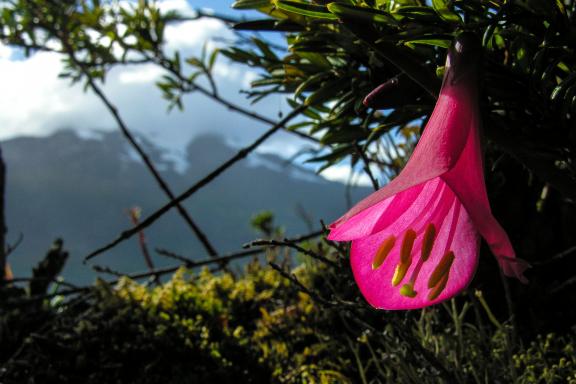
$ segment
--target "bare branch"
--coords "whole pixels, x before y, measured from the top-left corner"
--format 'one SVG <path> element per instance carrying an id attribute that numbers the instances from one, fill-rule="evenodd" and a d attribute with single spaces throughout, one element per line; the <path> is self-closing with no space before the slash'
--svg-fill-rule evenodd
<path id="1" fill-rule="evenodd" d="M 292 248 L 298 252 L 308 256 L 314 259 L 336 268 L 339 267 L 337 263 L 315 252 L 306 249 L 296 244 L 288 239 L 283 240 L 285 241 L 269 240 L 257 240 L 252 242 L 247 245 L 247 247 L 257 246 L 284 247 Z"/>
<path id="2" fill-rule="evenodd" d="M 230 110 L 241 114 L 254 120 L 273 126 L 277 125 L 277 122 L 265 116 L 246 109 L 220 96 L 215 91 L 211 92 L 206 88 L 189 79 L 182 75 L 182 73 L 172 65 L 171 61 L 161 57 L 154 57 L 146 56 L 149 60 L 154 62 L 159 65 L 172 74 L 180 81 L 188 86 L 190 91 L 196 91 L 226 107 Z M 314 137 L 298 131 L 291 130 L 287 130 L 285 125 L 282 125 L 281 128 L 292 134 L 313 142 L 317 144 L 321 141 Z"/>
<path id="3" fill-rule="evenodd" d="M 379 186 L 378 182 L 373 175 L 373 174 L 370 168 L 370 161 L 366 155 L 365 151 L 362 150 L 358 144 L 359 143 L 355 143 L 354 147 L 355 147 L 356 151 L 362 160 L 364 164 L 364 170 L 370 179 L 374 189 L 376 192 L 379 188 Z"/>
<path id="4" fill-rule="evenodd" d="M 93 91 L 100 99 L 112 115 L 122 133 L 140 157 L 161 188 L 171 201 L 174 201 L 175 196 L 146 153 L 138 143 L 135 138 L 126 125 L 118 110 L 107 97 L 97 84 L 94 79 L 84 65 L 77 60 L 73 49 L 69 44 L 65 37 L 58 33 L 58 31 L 53 31 L 60 37 L 70 59 L 81 71 L 86 77 L 88 84 Z M 199 240 L 210 255 L 216 257 L 218 253 L 207 237 L 184 208 L 178 201 L 175 205 L 179 213 L 184 220 L 190 227 L 195 235 Z"/>
<path id="5" fill-rule="evenodd" d="M 294 274 L 285 270 L 277 264 L 271 262 L 268 264 L 282 276 L 290 281 L 296 285 L 300 290 L 308 295 L 315 301 L 319 303 L 324 305 L 333 307 L 338 305 L 338 303 L 328 300 L 322 297 L 317 293 L 308 288 L 300 282 Z"/>
<path id="6" fill-rule="evenodd" d="M 306 107 L 302 106 L 294 110 L 283 119 L 267 131 L 251 144 L 240 150 L 233 156 L 215 169 L 183 193 L 162 207 L 142 221 L 138 226 L 135 226 L 122 232 L 118 238 L 90 253 L 84 260 L 87 261 L 113 248 L 119 244 L 127 240 L 142 230 L 148 227 L 175 206 L 195 193 L 207 185 L 229 168 L 255 150 L 258 146 L 284 126 L 287 122 L 299 115 Z"/>

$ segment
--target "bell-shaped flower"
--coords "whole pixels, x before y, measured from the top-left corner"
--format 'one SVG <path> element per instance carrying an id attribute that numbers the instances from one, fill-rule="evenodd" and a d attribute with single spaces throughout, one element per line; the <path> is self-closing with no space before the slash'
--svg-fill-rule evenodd
<path id="1" fill-rule="evenodd" d="M 434 304 L 450 298 L 466 287 L 472 279 L 478 263 L 480 235 L 485 239 L 496 258 L 505 275 L 515 277 L 525 282 L 523 274 L 528 265 L 517 258 L 507 235 L 491 213 L 483 175 L 483 163 L 480 138 L 480 117 L 478 101 L 478 79 L 479 45 L 473 36 L 463 34 L 458 37 L 448 53 L 443 83 L 435 108 L 411 157 L 402 172 L 387 185 L 361 201 L 342 217 L 331 225 L 328 239 L 339 241 L 351 241 L 351 263 L 355 279 L 363 295 L 373 307 L 385 309 L 414 309 Z"/>

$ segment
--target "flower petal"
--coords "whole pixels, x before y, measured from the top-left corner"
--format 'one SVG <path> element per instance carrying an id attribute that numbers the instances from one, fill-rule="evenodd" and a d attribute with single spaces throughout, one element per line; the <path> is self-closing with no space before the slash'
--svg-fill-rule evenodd
<path id="1" fill-rule="evenodd" d="M 523 274 L 524 270 L 530 266 L 525 262 L 515 258 L 515 252 L 506 233 L 492 214 L 484 181 L 482 156 L 480 146 L 479 127 L 474 125 L 470 131 L 465 145 L 460 157 L 452 169 L 441 177 L 450 187 L 458 197 L 468 212 L 477 229 L 488 244 L 492 252 L 496 256 L 505 275 L 517 278 L 526 284 L 527 280 Z"/>
<path id="2" fill-rule="evenodd" d="M 459 84 L 445 81 L 441 93 L 428 123 L 409 161 L 401 173 L 387 185 L 364 199 L 357 204 L 343 216 L 331 225 L 330 229 L 336 229 L 344 222 L 359 213 L 401 192 L 428 181 L 447 172 L 455 166 L 467 141 L 471 126 L 477 126 L 478 112 L 475 108 L 475 103 L 462 101 L 475 99 L 475 89 L 470 89 Z"/>
<path id="3" fill-rule="evenodd" d="M 372 261 L 382 242 L 393 234 L 400 240 L 404 233 L 396 231 L 397 227 L 393 226 L 367 237 L 352 241 L 351 254 L 351 264 L 355 279 L 362 293 L 369 303 L 377 308 L 393 310 L 418 308 L 434 304 L 452 297 L 467 286 L 472 278 L 477 265 L 479 240 L 478 234 L 468 214 L 454 194 L 449 188 L 445 188 L 435 207 L 413 222 L 410 228 L 416 231 L 417 237 L 410 254 L 411 258 L 410 266 L 400 284 L 394 286 L 393 279 L 396 268 L 401 262 L 400 257 L 402 242 L 398 240 L 391 252 L 377 269 L 373 268 Z M 425 229 L 429 223 L 433 223 L 438 231 L 430 254 L 426 261 L 421 261 L 421 253 Z M 429 280 L 439 265 L 443 257 L 451 250 L 454 255 L 453 264 L 439 277 L 447 277 L 444 282 L 440 279 L 434 287 L 428 288 Z M 413 279 L 413 283 L 410 287 L 412 291 L 401 290 Z M 407 212 L 407 216 L 414 216 L 416 212 Z M 415 293 L 412 298 L 411 293 Z"/>

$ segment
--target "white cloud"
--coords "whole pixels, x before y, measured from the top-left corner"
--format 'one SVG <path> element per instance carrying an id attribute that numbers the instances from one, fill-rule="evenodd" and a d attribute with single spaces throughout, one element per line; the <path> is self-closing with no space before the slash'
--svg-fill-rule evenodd
<path id="1" fill-rule="evenodd" d="M 146 64 L 132 69 L 123 71 L 118 74 L 118 81 L 123 84 L 136 84 L 140 83 L 149 84 L 157 80 L 166 72 L 163 69 L 155 65 L 151 64 Z"/>
<path id="2" fill-rule="evenodd" d="M 11 55 L 12 55 L 12 50 L 10 47 L 3 45 L 0 41 L 0 59 L 10 59 Z"/>
<path id="3" fill-rule="evenodd" d="M 74 128 L 87 137 L 93 129 L 117 129 L 115 122 L 99 99 L 89 91 L 85 93 L 81 84 L 70 86 L 69 81 L 57 77 L 64 67 L 60 56 L 54 53 L 39 52 L 28 58 L 14 61 L 14 49 L 0 45 L 0 128 L 0 140 L 20 135 L 46 135 L 62 128 Z M 173 154 L 184 153 L 186 145 L 194 136 L 207 132 L 223 134 L 232 145 L 239 146 L 245 145 L 261 134 L 268 126 L 235 113 L 199 94 L 188 95 L 184 99 L 185 111 L 166 113 L 167 104 L 154 83 L 163 72 L 160 68 L 149 65 L 133 65 L 114 69 L 109 74 L 103 87 L 107 96 L 118 108 L 130 129 L 145 135 L 156 144 L 169 148 Z M 215 79 L 219 86 L 220 95 L 238 104 L 274 119 L 278 119 L 278 111 L 287 111 L 282 96 L 273 96 L 252 106 L 239 91 L 246 88 L 257 75 L 251 69 L 229 63 L 226 58 L 220 57 L 214 69 Z M 205 42 L 234 37 L 226 25 L 215 19 L 200 19 L 169 26 L 166 35 L 168 48 L 180 50 L 183 58 L 193 54 L 199 55 Z M 281 131 L 266 141 L 263 152 L 272 152 L 285 157 L 291 156 L 303 147 L 302 140 Z M 158 3 L 165 9 L 176 9 L 183 13 L 192 11 L 186 0 L 166 0 Z"/>
<path id="4" fill-rule="evenodd" d="M 0 113 L 1 139 L 24 134 L 38 135 L 49 134 L 55 130 L 65 127 L 80 129 L 112 129 L 116 126 L 102 105 L 93 94 L 83 92 L 81 83 L 70 88 L 68 80 L 57 78 L 63 69 L 62 57 L 55 53 L 39 52 L 28 58 L 12 59 L 15 49 L 0 44 Z M 217 106 L 196 96 L 186 97 L 187 109 L 184 114 L 166 114 L 166 104 L 154 83 L 164 71 L 153 65 L 134 65 L 112 70 L 108 77 L 104 88 L 109 98 L 120 107 L 121 112 L 134 130 L 149 133 L 157 133 L 159 138 L 165 130 L 179 130 L 177 135 L 189 138 L 202 129 L 192 132 L 182 126 L 189 126 L 196 116 L 203 117 L 203 129 L 219 130 L 225 121 Z M 178 23 L 168 27 L 167 36 L 168 45 L 187 54 L 198 54 L 206 40 L 225 36 L 230 37 L 231 33 L 223 23 L 213 19 L 201 19 L 197 21 Z M 242 86 L 249 71 L 221 62 L 215 67 L 217 80 L 224 80 L 222 93 L 238 99 L 235 91 Z M 185 0 L 167 0 L 159 3 L 163 9 L 174 9 L 189 15 L 192 9 Z"/>
<path id="5" fill-rule="evenodd" d="M 175 11 L 179 12 L 181 15 L 186 16 L 192 17 L 196 16 L 196 14 L 190 5 L 187 0 L 164 0 L 157 3 L 158 7 L 162 12 Z"/>
<path id="6" fill-rule="evenodd" d="M 218 44 L 217 42 L 221 40 L 234 40 L 234 35 L 220 20 L 209 18 L 202 18 L 202 19 L 191 21 L 187 21 L 166 26 L 165 35 L 167 42 L 167 48 L 172 49 L 194 49 L 201 48 L 206 42 L 208 51 L 214 49 Z"/>
<path id="7" fill-rule="evenodd" d="M 352 179 L 350 179 L 351 175 L 351 167 L 348 165 L 335 165 L 331 167 L 322 171 L 321 176 L 329 180 L 345 183 L 351 182 L 353 185 L 362 186 L 372 186 L 371 180 L 365 173 L 361 172 L 356 172 L 352 175 Z"/>
<path id="8" fill-rule="evenodd" d="M 54 53 L 44 52 L 23 60 L 0 59 L 0 83 L 2 87 L 0 94 L 0 126 L 2 126 L 1 137 L 4 138 L 22 134 L 44 134 L 64 126 L 54 126 L 59 116 L 64 116 L 76 110 L 81 109 L 85 102 L 78 97 L 82 90 L 66 87 L 64 81 L 57 78 L 62 69 L 61 57 Z"/>

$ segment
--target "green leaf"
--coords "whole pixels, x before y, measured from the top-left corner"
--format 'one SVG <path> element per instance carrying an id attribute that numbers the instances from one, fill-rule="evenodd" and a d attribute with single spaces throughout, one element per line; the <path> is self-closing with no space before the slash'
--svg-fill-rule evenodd
<path id="1" fill-rule="evenodd" d="M 367 132 L 363 130 L 360 126 L 349 126 L 344 129 L 336 130 L 333 129 L 328 131 L 320 140 L 321 143 L 325 144 L 346 143 L 355 142 L 366 137 Z"/>
<path id="2" fill-rule="evenodd" d="M 420 85 L 432 95 L 436 96 L 439 88 L 435 77 L 428 68 L 423 66 L 417 58 L 412 54 L 411 50 L 403 47 L 399 47 L 391 43 L 383 41 L 378 41 L 375 46 L 379 54 L 407 75 L 413 80 Z"/>
<path id="3" fill-rule="evenodd" d="M 296 32 L 304 30 L 304 27 L 301 25 L 288 20 L 262 19 L 264 20 L 256 20 L 238 23 L 233 26 L 233 29 L 237 30 L 254 31 L 267 31 L 290 32 Z"/>
<path id="4" fill-rule="evenodd" d="M 320 103 L 322 103 L 328 100 L 335 98 L 340 91 L 346 87 L 349 87 L 349 79 L 347 78 L 335 80 L 323 85 L 319 89 L 308 96 L 304 101 L 304 105 L 309 106 Z"/>
<path id="5" fill-rule="evenodd" d="M 317 113 L 311 108 L 307 108 L 301 113 L 304 115 L 314 120 L 322 120 L 321 116 Z M 290 98 L 286 99 L 286 100 L 290 106 L 294 109 L 296 109 L 302 107 L 302 104 L 298 103 L 298 102 Z"/>
<path id="6" fill-rule="evenodd" d="M 451 3 L 450 1 L 442 0 L 432 0 L 432 4 L 434 9 L 441 19 L 448 22 L 461 24 L 462 21 L 459 15 L 451 9 L 450 10 Z"/>
<path id="7" fill-rule="evenodd" d="M 238 48 L 233 47 L 226 50 L 222 50 L 221 53 L 228 58 L 234 61 L 241 63 L 246 63 L 252 65 L 260 60 L 257 56 L 252 53 Z"/>
<path id="8" fill-rule="evenodd" d="M 307 163 L 311 163 L 329 161 L 334 161 L 344 156 L 349 153 L 353 152 L 355 149 L 353 145 L 345 145 L 334 149 L 331 153 L 317 157 L 311 158 L 305 161 Z"/>
<path id="9" fill-rule="evenodd" d="M 208 63 L 208 69 L 210 72 L 213 68 L 217 58 L 218 54 L 220 51 L 219 49 L 215 49 L 211 54 Z"/>
<path id="10" fill-rule="evenodd" d="M 314 65 L 315 65 L 322 68 L 328 69 L 332 67 L 332 66 L 329 60 L 323 55 L 318 53 L 313 52 L 309 52 L 299 51 L 295 53 L 300 57 L 307 60 Z"/>
<path id="11" fill-rule="evenodd" d="M 302 122 L 290 125 L 286 127 L 286 130 L 291 131 L 296 131 L 301 128 L 309 126 L 315 124 L 311 121 L 305 121 L 303 122 Z"/>
<path id="12" fill-rule="evenodd" d="M 266 78 L 258 80 L 252 81 L 250 85 L 254 88 L 257 87 L 267 86 L 281 84 L 284 82 L 284 78 L 274 77 L 270 78 Z"/>
<path id="13" fill-rule="evenodd" d="M 437 46 L 443 48 L 449 48 L 451 44 L 452 39 L 449 37 L 445 38 L 436 36 L 431 36 L 429 37 L 425 37 L 416 39 L 412 39 L 404 41 L 404 44 L 408 46 L 417 45 L 424 45 Z"/>
<path id="14" fill-rule="evenodd" d="M 339 18 L 337 16 L 329 12 L 326 6 L 309 4 L 286 0 L 275 0 L 274 2 L 277 7 L 282 10 L 306 16 L 314 18 L 318 18 L 327 19 L 337 20 Z"/>
<path id="15" fill-rule="evenodd" d="M 576 73 L 574 73 L 569 76 L 557 86 L 554 88 L 552 92 L 550 97 L 552 101 L 563 98 L 563 97 L 570 86 L 571 87 L 576 81 Z"/>
<path id="16" fill-rule="evenodd" d="M 253 36 L 252 40 L 253 42 L 267 59 L 273 61 L 279 61 L 279 59 L 275 53 L 271 50 L 268 44 L 261 40 Z"/>
<path id="17" fill-rule="evenodd" d="M 395 11 L 394 13 L 411 19 L 420 21 L 424 22 L 437 21 L 438 19 L 438 15 L 433 9 L 429 7 L 417 6 L 403 6 Z"/>
<path id="18" fill-rule="evenodd" d="M 326 79 L 330 74 L 329 72 L 321 72 L 311 76 L 300 84 L 297 88 L 294 93 L 294 99 L 298 98 L 302 92 L 306 91 L 309 87 L 322 81 Z"/>
<path id="19" fill-rule="evenodd" d="M 203 62 L 199 59 L 195 57 L 190 57 L 185 60 L 188 64 L 195 67 L 202 68 L 204 67 Z"/>
<path id="20" fill-rule="evenodd" d="M 268 0 L 239 0 L 235 2 L 234 2 L 231 7 L 235 9 L 241 10 L 246 9 L 257 9 L 263 7 L 270 6 L 270 1 Z"/>
<path id="21" fill-rule="evenodd" d="M 393 16 L 386 12 L 375 9 L 344 4 L 334 2 L 327 5 L 328 10 L 339 17 L 344 18 L 344 17 L 348 18 L 365 20 L 373 22 L 383 23 L 396 28 L 399 24 Z"/>

